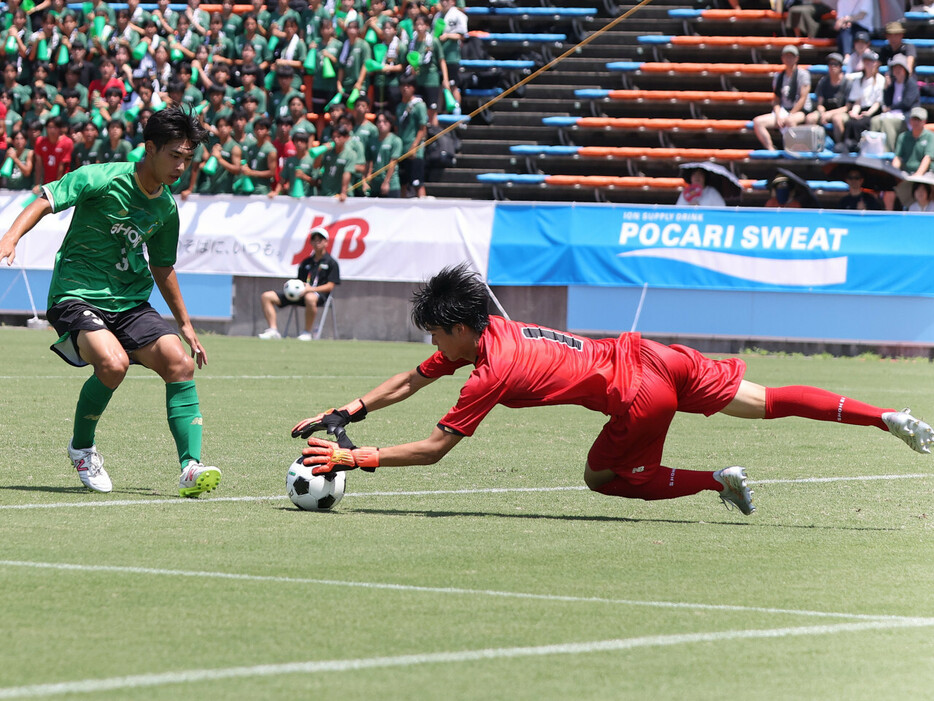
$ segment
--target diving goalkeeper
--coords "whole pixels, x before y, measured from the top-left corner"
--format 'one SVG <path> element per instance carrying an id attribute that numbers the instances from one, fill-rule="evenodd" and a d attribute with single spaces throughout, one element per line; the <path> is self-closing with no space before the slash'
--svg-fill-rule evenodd
<path id="1" fill-rule="evenodd" d="M 557 404 L 576 404 L 610 416 L 588 453 L 583 480 L 590 489 L 607 495 L 647 500 L 670 499 L 710 490 L 717 493 L 724 503 L 748 515 L 756 510 L 744 467 L 734 466 L 711 472 L 667 467 L 661 463 L 666 434 L 677 411 L 710 415 L 720 412 L 739 418 L 768 419 L 792 416 L 886 429 L 920 453 L 930 453 L 934 430 L 908 412 L 876 407 L 821 389 L 804 386 L 769 388 L 744 380 L 745 362 L 736 358 L 713 360 L 686 346 L 666 346 L 627 332 L 614 339 L 594 340 L 488 314 L 486 287 L 464 264 L 442 270 L 413 295 L 412 321 L 429 334 L 438 351 L 413 370 L 397 374 L 347 406 L 301 421 L 291 433 L 308 439 L 304 460 L 317 475 L 359 467 L 371 471 L 379 466 L 435 464 L 465 436 L 471 436 L 487 413 L 498 403 L 513 408 Z M 469 364 L 474 366 L 456 403 L 425 440 L 381 448 L 352 446 L 346 434 L 346 426 L 377 410 L 406 399 L 431 382 Z M 324 428 L 340 440 L 333 442 L 310 435 Z"/>

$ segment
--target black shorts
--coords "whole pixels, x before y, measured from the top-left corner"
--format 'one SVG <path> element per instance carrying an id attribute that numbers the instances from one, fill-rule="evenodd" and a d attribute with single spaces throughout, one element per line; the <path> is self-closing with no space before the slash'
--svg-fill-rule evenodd
<path id="1" fill-rule="evenodd" d="M 105 312 L 82 300 L 72 299 L 57 303 L 47 310 L 47 319 L 61 338 L 49 348 L 75 367 L 82 367 L 88 364 L 79 356 L 77 344 L 78 332 L 107 329 L 114 335 L 127 353 L 131 353 L 152 343 L 165 335 L 177 335 L 176 329 L 168 322 L 147 302 L 123 312 Z"/>
<path id="2" fill-rule="evenodd" d="M 278 291 L 279 306 L 282 307 L 293 305 L 306 306 L 306 304 L 304 296 L 297 300 L 288 300 L 282 291 Z M 322 307 L 327 300 L 328 294 L 317 293 L 318 295 L 317 307 Z"/>
<path id="3" fill-rule="evenodd" d="M 400 181 L 402 185 L 417 188 L 422 186 L 424 178 L 425 162 L 423 158 L 409 158 L 399 163 L 399 169 Z"/>
<path id="4" fill-rule="evenodd" d="M 420 96 L 426 104 L 428 109 L 438 111 L 439 99 L 441 92 L 441 88 L 438 86 L 428 87 L 430 86 L 416 86 L 416 94 Z"/>

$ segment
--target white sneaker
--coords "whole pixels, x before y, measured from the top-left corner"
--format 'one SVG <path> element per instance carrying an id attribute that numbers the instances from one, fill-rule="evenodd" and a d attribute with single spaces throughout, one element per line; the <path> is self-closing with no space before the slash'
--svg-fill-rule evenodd
<path id="1" fill-rule="evenodd" d="M 217 487 L 221 480 L 221 474 L 218 468 L 211 466 L 206 466 L 192 459 L 182 471 L 179 482 L 179 496 L 196 498 L 202 493 L 211 491 Z"/>
<path id="2" fill-rule="evenodd" d="M 94 444 L 88 449 L 74 449 L 70 440 L 67 451 L 82 483 L 89 489 L 103 493 L 108 493 L 112 491 L 112 483 L 107 472 L 103 469 L 103 459 Z"/>
<path id="3" fill-rule="evenodd" d="M 301 333 L 297 336 L 297 340 L 302 341 L 312 341 L 312 334 L 306 331 Z"/>
<path id="4" fill-rule="evenodd" d="M 730 510 L 735 505 L 744 515 L 751 515 L 756 509 L 752 500 L 753 491 L 747 487 L 747 476 L 744 468 L 737 466 L 733 466 L 714 472 L 713 477 L 725 488 L 718 494 L 725 506 Z"/>
<path id="5" fill-rule="evenodd" d="M 881 417 L 891 434 L 901 439 L 915 451 L 926 454 L 931 453 L 930 448 L 934 441 L 934 429 L 923 421 L 912 416 L 908 407 L 902 411 L 884 412 Z"/>
<path id="6" fill-rule="evenodd" d="M 258 335 L 259 338 L 264 340 L 273 339 L 281 339 L 281 335 L 277 328 L 269 328 Z"/>

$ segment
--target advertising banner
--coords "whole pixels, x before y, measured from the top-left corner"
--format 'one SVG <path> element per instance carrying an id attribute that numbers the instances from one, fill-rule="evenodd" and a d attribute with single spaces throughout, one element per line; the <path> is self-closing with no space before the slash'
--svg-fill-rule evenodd
<path id="1" fill-rule="evenodd" d="M 180 236 L 176 269 L 181 272 L 268 277 L 291 277 L 300 261 L 310 253 L 309 230 L 320 225 L 329 231 L 329 252 L 340 261 L 342 279 L 421 282 L 444 266 L 467 261 L 478 271 L 485 274 L 493 220 L 494 202 L 413 200 L 349 199 L 343 204 L 331 198 L 289 198 L 192 196 L 179 204 Z M 71 218 L 71 211 L 45 217 L 17 246 L 17 262 L 30 269 L 50 269 Z M 8 228 L 29 196 L 24 193 L 4 193 L 0 195 L 0 228 Z"/>
<path id="2" fill-rule="evenodd" d="M 598 205 L 498 204 L 489 263 L 489 282 L 500 285 L 582 285 L 723 290 L 809 292 L 919 296 L 934 296 L 934 277 L 929 272 L 934 264 L 934 241 L 929 214 L 797 210 L 653 207 Z"/>

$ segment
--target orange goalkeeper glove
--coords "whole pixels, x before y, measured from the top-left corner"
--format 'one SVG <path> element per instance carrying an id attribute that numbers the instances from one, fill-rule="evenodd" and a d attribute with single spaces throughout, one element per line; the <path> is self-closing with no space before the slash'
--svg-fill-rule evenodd
<path id="1" fill-rule="evenodd" d="M 330 409 L 313 417 L 301 421 L 292 429 L 291 434 L 293 438 L 300 437 L 307 439 L 312 434 L 323 429 L 333 435 L 337 435 L 337 430 L 343 428 L 349 423 L 361 421 L 367 416 L 367 410 L 362 400 L 358 399 L 338 409 Z"/>
<path id="2" fill-rule="evenodd" d="M 351 470 L 359 467 L 365 471 L 372 472 L 379 466 L 379 451 L 376 447 L 348 448 L 342 447 L 337 443 L 312 437 L 308 441 L 308 447 L 303 450 L 304 460 L 305 465 L 313 466 L 312 475 L 325 475 L 334 472 Z"/>

